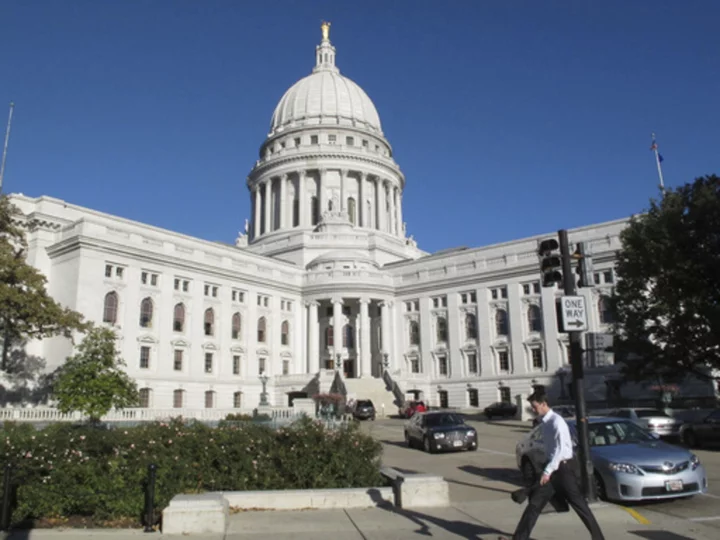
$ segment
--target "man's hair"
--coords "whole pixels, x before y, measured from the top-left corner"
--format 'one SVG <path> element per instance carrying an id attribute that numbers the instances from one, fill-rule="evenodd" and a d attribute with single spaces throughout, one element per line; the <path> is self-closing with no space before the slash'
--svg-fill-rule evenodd
<path id="1" fill-rule="evenodd" d="M 544 390 L 535 390 L 527 399 L 528 402 L 533 402 L 541 404 L 549 404 L 547 396 Z"/>

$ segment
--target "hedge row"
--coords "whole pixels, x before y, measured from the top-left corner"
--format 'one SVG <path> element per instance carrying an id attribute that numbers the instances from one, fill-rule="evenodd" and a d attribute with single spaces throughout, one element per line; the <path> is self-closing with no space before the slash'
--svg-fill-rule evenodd
<path id="1" fill-rule="evenodd" d="M 0 465 L 11 463 L 14 482 L 17 488 L 12 518 L 14 523 L 42 518 L 51 519 L 86 516 L 97 522 L 130 519 L 140 521 L 144 505 L 144 490 L 150 464 L 157 464 L 155 501 L 158 514 L 176 494 L 218 491 L 368 487 L 381 485 L 380 467 L 381 445 L 370 436 L 360 433 L 355 423 L 336 429 L 328 429 L 317 421 L 303 419 L 288 427 L 277 429 L 255 424 L 221 423 L 216 429 L 199 423 L 187 425 L 179 421 L 147 424 L 132 428 L 102 429 L 97 427 L 56 424 L 39 431 L 28 425 L 5 424 L 0 441 Z"/>

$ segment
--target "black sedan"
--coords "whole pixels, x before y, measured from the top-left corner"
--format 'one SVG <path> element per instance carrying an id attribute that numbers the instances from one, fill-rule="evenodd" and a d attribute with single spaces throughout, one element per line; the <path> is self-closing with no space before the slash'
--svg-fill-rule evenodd
<path id="1" fill-rule="evenodd" d="M 517 405 L 507 402 L 498 402 L 489 406 L 484 409 L 484 413 L 487 419 L 489 420 L 496 417 L 506 418 L 507 417 L 515 417 L 517 414 Z"/>
<path id="2" fill-rule="evenodd" d="M 475 429 L 465 423 L 462 416 L 453 412 L 434 411 L 417 413 L 405 424 L 404 433 L 406 443 L 410 448 L 419 445 L 427 452 L 432 453 L 445 450 L 477 450 L 477 433 Z"/>

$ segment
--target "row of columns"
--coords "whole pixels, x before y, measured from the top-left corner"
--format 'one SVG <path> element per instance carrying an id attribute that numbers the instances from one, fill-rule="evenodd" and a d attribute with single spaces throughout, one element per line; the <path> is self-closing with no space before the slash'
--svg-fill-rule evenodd
<path id="1" fill-rule="evenodd" d="M 387 179 L 363 172 L 342 169 L 340 185 L 340 208 L 335 210 L 347 211 L 348 194 L 346 188 L 351 171 L 359 175 L 359 193 L 357 194 L 355 224 L 361 227 L 372 228 L 399 236 L 403 236 L 402 223 L 402 196 L 400 188 Z M 254 239 L 275 229 L 274 208 L 279 208 L 279 217 L 277 224 L 280 230 L 293 227 L 294 201 L 288 201 L 287 190 L 291 175 L 287 173 L 279 177 L 279 205 L 274 204 L 273 186 L 277 177 L 271 177 L 257 183 L 254 187 L 252 193 L 254 215 L 252 221 Z M 298 178 L 296 197 L 298 201 L 298 223 L 300 227 L 314 225 L 311 213 L 311 193 L 307 190 L 308 171 L 302 170 L 297 172 Z M 329 207 L 325 190 L 327 179 L 327 169 L 318 169 L 317 188 L 318 219 Z M 365 203 L 369 196 L 373 199 L 372 209 L 368 209 Z"/>
<path id="2" fill-rule="evenodd" d="M 359 298 L 359 353 L 356 357 L 358 364 L 355 372 L 361 377 L 372 377 L 371 323 L 369 308 L 372 300 L 368 298 Z M 320 305 L 319 301 L 306 301 L 308 321 L 308 368 L 310 373 L 316 373 L 320 368 L 320 325 L 318 309 Z M 343 336 L 343 311 L 344 299 L 339 297 L 331 297 L 333 324 L 333 356 L 342 350 Z M 381 352 L 390 354 L 391 350 L 390 319 L 390 303 L 386 301 L 380 301 L 381 315 Z M 337 365 L 335 369 L 341 369 Z"/>

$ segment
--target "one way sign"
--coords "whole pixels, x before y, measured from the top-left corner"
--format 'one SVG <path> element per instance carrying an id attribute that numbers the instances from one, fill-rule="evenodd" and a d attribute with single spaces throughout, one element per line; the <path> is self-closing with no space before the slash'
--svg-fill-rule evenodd
<path id="1" fill-rule="evenodd" d="M 562 296 L 561 300 L 562 323 L 565 332 L 580 331 L 587 331 L 588 327 L 586 305 L 584 296 Z"/>

